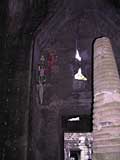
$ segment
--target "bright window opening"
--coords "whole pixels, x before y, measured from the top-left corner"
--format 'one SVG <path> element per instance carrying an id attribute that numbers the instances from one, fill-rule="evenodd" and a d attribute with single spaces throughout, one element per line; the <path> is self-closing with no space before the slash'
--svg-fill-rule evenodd
<path id="1" fill-rule="evenodd" d="M 80 117 L 76 117 L 68 119 L 68 121 L 80 121 Z"/>
<path id="2" fill-rule="evenodd" d="M 81 67 L 80 69 L 79 67 L 78 71 L 74 76 L 75 79 L 77 80 L 81 80 L 86 81 L 87 79 L 82 73 Z M 76 49 L 76 53 L 75 57 L 80 63 L 82 59 L 81 59 L 78 49 Z"/>

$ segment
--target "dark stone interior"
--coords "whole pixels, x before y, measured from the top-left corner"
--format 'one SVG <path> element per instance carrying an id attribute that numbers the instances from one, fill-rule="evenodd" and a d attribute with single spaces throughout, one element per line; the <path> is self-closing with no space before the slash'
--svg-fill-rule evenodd
<path id="1" fill-rule="evenodd" d="M 66 123 L 62 121 L 64 117 L 70 117 L 79 115 L 84 118 L 80 126 L 80 132 L 86 132 L 92 125 L 92 111 L 93 107 L 92 102 L 93 96 L 93 72 L 93 44 L 95 39 L 102 36 L 107 36 L 111 40 L 119 72 L 120 74 L 120 27 L 120 0 L 48 0 L 1 0 L 0 3 L 0 80 L 0 160 L 58 160 L 62 159 L 61 155 L 63 144 L 63 133 L 67 130 L 63 127 Z M 48 85 L 45 89 L 44 94 L 43 105 L 39 104 L 36 86 L 36 69 L 42 54 L 46 55 L 50 49 L 55 52 L 58 58 L 57 66 L 59 71 L 50 75 L 47 80 Z M 76 39 L 77 41 L 77 47 L 82 58 L 81 65 L 83 74 L 87 77 L 87 81 L 75 81 L 70 66 L 74 64 L 74 60 L 76 49 Z M 68 131 L 73 131 L 74 129 L 68 127 Z"/>
<path id="2" fill-rule="evenodd" d="M 71 149 L 71 153 L 70 151 L 71 154 L 70 157 L 74 157 L 76 159 L 74 160 L 79 160 L 80 156 L 80 151 L 78 150 L 79 151 L 75 150 L 72 151 Z"/>

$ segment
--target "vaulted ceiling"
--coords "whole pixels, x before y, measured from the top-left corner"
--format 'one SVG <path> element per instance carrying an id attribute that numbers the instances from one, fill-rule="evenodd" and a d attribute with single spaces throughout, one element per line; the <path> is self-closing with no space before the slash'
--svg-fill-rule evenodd
<path id="1" fill-rule="evenodd" d="M 100 10 L 104 9 L 108 10 L 108 9 L 113 11 L 119 12 L 120 8 L 120 1 L 118 0 L 75 0 L 77 1 L 71 0 L 64 0 L 66 1 L 60 0 L 62 1 L 56 0 L 34 0 L 36 1 L 30 0 L 20 0 L 22 1 L 16 0 L 2 0 L 0 3 L 0 9 L 1 15 L 0 20 L 2 23 L 6 22 L 6 27 L 9 33 L 10 32 L 34 32 L 39 25 L 40 24 L 44 21 L 46 17 L 52 18 L 51 17 L 60 9 L 58 8 L 64 7 L 69 11 L 73 13 L 78 12 L 80 12 L 85 9 L 100 9 Z"/>

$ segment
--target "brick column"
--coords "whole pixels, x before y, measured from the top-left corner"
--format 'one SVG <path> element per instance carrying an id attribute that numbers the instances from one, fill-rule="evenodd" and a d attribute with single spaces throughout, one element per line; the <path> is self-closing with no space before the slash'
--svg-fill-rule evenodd
<path id="1" fill-rule="evenodd" d="M 118 72 L 115 60 L 114 55 L 111 44 L 109 39 L 105 37 L 101 37 L 103 38 L 99 38 L 95 41 L 94 48 L 94 100 L 93 121 L 93 154 L 94 160 L 120 160 L 120 81 Z"/>

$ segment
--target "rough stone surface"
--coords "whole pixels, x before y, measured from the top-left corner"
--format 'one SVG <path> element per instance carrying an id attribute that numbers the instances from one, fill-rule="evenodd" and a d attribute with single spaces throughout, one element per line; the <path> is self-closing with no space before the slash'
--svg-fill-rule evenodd
<path id="1" fill-rule="evenodd" d="M 119 152 L 115 153 L 116 152 L 110 152 L 112 153 L 107 154 L 109 153 L 98 153 L 94 154 L 93 160 L 94 159 L 95 160 L 113 160 L 114 159 L 115 160 L 119 160 L 120 158 L 120 153 Z"/>
<path id="2" fill-rule="evenodd" d="M 93 124 L 93 148 L 94 156 L 96 157 L 95 159 L 99 160 L 100 158 L 104 160 L 109 159 L 115 159 L 115 160 L 119 159 L 118 154 L 119 156 L 120 148 L 120 118 L 120 90 L 119 85 L 120 87 L 120 81 L 119 77 L 116 63 L 114 57 L 114 55 L 111 44 L 109 39 L 105 37 L 103 37 L 96 40 L 94 46 L 94 95 Z"/>
<path id="3" fill-rule="evenodd" d="M 91 99 L 88 98 L 88 91 L 91 91 L 91 78 L 92 66 L 91 68 L 92 60 L 91 62 L 92 54 L 92 45 L 95 38 L 100 36 L 104 34 L 109 36 L 112 40 L 114 48 L 116 48 L 115 40 L 112 36 L 115 34 L 116 30 L 111 23 L 107 17 L 107 16 L 111 14 L 110 11 L 108 14 L 105 9 L 101 14 L 101 10 L 88 9 L 84 10 L 78 14 L 75 10 L 68 10 L 61 8 L 52 19 L 42 24 L 36 33 L 35 45 L 34 50 L 34 54 L 33 75 L 35 75 L 36 67 L 39 62 L 40 56 L 46 52 L 46 50 L 54 50 L 58 57 L 59 61 L 58 63 L 59 67 L 59 74 L 55 75 L 53 80 L 49 81 L 51 87 L 47 89 L 47 94 L 49 91 L 49 95 L 45 94 L 44 96 L 48 97 L 44 102 L 42 106 L 38 104 L 38 101 L 35 88 L 35 79 L 33 79 L 34 85 L 33 93 L 33 97 L 32 113 L 35 113 L 34 115 L 32 114 L 32 136 L 34 140 L 37 136 L 36 134 L 38 129 L 38 131 L 39 135 L 47 146 L 48 146 L 50 140 L 45 141 L 42 135 L 40 135 L 40 131 L 39 129 L 42 124 L 38 123 L 38 128 L 36 130 L 36 125 L 37 121 L 45 121 L 45 118 L 41 118 L 41 112 L 43 108 L 46 110 L 46 116 L 50 112 L 54 110 L 54 115 L 58 123 L 54 124 L 54 131 L 55 141 L 52 141 L 52 147 L 53 149 L 57 148 L 57 152 L 53 154 L 49 152 L 49 155 L 46 146 L 44 152 L 36 146 L 37 142 L 40 143 L 40 140 L 34 141 L 34 145 L 32 151 L 32 155 L 37 156 L 36 159 L 39 159 L 40 154 L 44 158 L 53 157 L 57 157 L 57 160 L 64 157 L 59 157 L 61 152 L 61 147 L 63 147 L 63 142 L 61 142 L 61 136 L 63 135 L 60 122 L 62 116 L 67 115 L 74 115 L 79 113 L 80 115 L 87 114 L 85 113 L 91 114 Z M 73 82 L 72 75 L 71 71 L 69 67 L 71 60 L 75 55 L 75 42 L 77 38 L 78 46 L 77 46 L 82 59 L 82 69 L 83 73 L 88 79 L 85 89 L 83 84 L 81 89 L 80 87 L 78 92 L 73 92 Z M 49 129 L 45 128 L 47 134 L 49 135 L 50 133 Z M 35 110 L 39 110 L 41 111 L 36 113 Z M 52 126 L 53 121 L 49 120 Z M 42 31 L 38 31 L 43 27 Z M 38 118 L 40 120 L 34 120 Z M 111 32 L 110 25 L 112 29 Z M 36 95 L 36 100 L 34 99 Z M 35 153 L 37 149 L 37 154 Z M 59 144 L 57 143 L 59 140 Z"/>
<path id="4" fill-rule="evenodd" d="M 102 35 L 110 37 L 119 69 L 120 67 L 120 56 L 119 52 L 120 48 L 120 28 L 119 30 L 120 22 L 119 2 L 111 0 L 86 0 L 82 1 L 78 0 L 64 0 L 66 1 L 58 0 L 0 0 L 0 160 L 26 160 L 28 155 L 31 160 L 55 159 L 60 159 L 61 152 L 60 146 L 63 146 L 62 138 L 63 131 L 58 117 L 62 115 L 72 115 L 80 113 L 82 115 L 86 114 L 90 116 L 91 110 L 91 74 L 92 70 L 91 66 L 92 62 L 92 45 L 94 39 Z M 34 74 L 36 70 L 36 66 L 39 61 L 39 57 L 41 50 L 46 50 L 46 48 L 50 48 L 56 51 L 60 59 L 59 63 L 60 69 L 60 74 L 53 80 L 54 87 L 46 90 L 45 99 L 45 105 L 41 106 L 38 103 L 37 94 L 35 89 L 36 84 L 33 79 L 31 88 L 29 85 L 32 77 L 34 79 Z M 86 84 L 79 82 L 79 92 L 77 91 L 73 92 L 73 81 L 69 68 L 70 60 L 74 57 L 75 51 L 75 40 L 77 36 L 78 42 L 78 49 L 83 60 L 81 65 L 84 73 L 88 79 L 88 83 Z M 32 55 L 34 48 L 35 50 L 33 57 L 34 61 L 32 64 Z M 30 92 L 32 88 L 32 93 L 30 98 Z M 30 50 L 30 43 L 31 45 L 31 53 Z M 31 103 L 30 107 L 27 106 Z M 30 113 L 28 118 L 28 112 Z"/>

